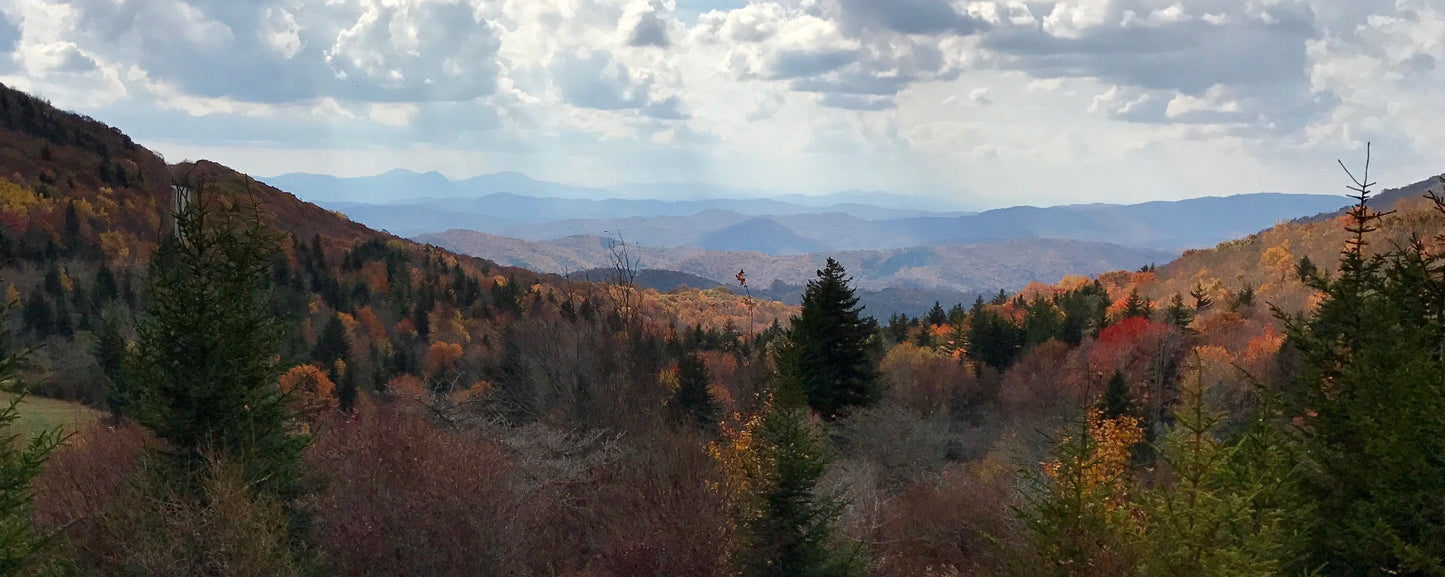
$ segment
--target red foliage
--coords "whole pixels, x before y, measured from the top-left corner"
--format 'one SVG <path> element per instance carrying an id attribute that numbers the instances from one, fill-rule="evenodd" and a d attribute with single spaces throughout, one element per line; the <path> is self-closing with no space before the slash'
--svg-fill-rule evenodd
<path id="1" fill-rule="evenodd" d="M 1138 317 L 1124 319 L 1101 330 L 1097 340 L 1102 345 L 1109 345 L 1119 343 L 1125 343 L 1134 341 L 1154 324 L 1149 319 Z"/>
<path id="2" fill-rule="evenodd" d="M 478 567 L 493 567 L 497 574 L 507 574 L 505 543 L 508 527 L 510 468 L 503 450 L 481 439 L 442 431 L 419 416 L 363 403 L 353 417 L 335 421 L 318 435 L 306 456 L 308 464 L 327 478 L 326 490 L 314 502 L 320 544 L 337 575 L 475 575 Z"/>

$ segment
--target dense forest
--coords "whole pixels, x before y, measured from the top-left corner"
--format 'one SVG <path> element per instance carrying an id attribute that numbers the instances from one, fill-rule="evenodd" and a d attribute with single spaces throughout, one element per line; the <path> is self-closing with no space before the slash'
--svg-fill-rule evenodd
<path id="1" fill-rule="evenodd" d="M 7 313 L 0 323 L 0 383 L 11 390 L 90 405 L 108 416 L 79 431 L 17 432 L 28 402 L 15 395 L 0 418 L 0 574 L 127 575 L 1436 575 L 1445 569 L 1445 331 L 1445 201 L 1434 194 L 1373 204 L 1368 173 L 1354 183 L 1358 203 L 1342 214 L 1279 226 L 1157 267 L 1078 277 L 878 323 L 859 304 L 848 271 L 830 258 L 793 308 L 720 290 L 662 293 L 636 290 L 626 252 L 617 255 L 613 282 L 590 283 L 514 269 L 379 233 L 208 161 L 169 164 L 113 129 L 5 88 L 0 96 L 0 273 Z"/>

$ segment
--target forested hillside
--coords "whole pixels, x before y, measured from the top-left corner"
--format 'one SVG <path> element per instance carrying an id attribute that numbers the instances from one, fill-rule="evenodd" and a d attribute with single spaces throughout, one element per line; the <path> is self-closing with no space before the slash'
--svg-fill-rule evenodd
<path id="1" fill-rule="evenodd" d="M 169 165 L 114 130 L 9 89 L 0 90 L 0 259 L 8 315 L 0 326 L 0 386 L 89 403 L 109 416 L 74 436 L 13 437 L 0 454 L 0 571 L 30 575 L 714 575 L 720 576 L 875 575 L 1438 575 L 1445 567 L 1445 357 L 1444 199 L 1403 197 L 1385 211 L 1358 182 L 1358 204 L 1343 216 L 1284 225 L 1161 265 L 1060 280 L 879 322 L 861 304 L 847 262 L 831 258 L 807 265 L 801 306 L 791 307 L 715 289 L 660 293 L 635 287 L 636 256 L 618 250 L 610 282 L 592 283 L 527 272 L 378 233 L 209 161 Z M 8 437 L 24 403 L 0 406 L 0 436 Z"/>

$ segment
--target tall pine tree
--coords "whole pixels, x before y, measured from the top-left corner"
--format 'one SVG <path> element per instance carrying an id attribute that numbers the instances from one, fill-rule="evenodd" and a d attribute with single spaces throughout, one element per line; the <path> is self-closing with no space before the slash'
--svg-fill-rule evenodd
<path id="1" fill-rule="evenodd" d="M 1383 255 L 1366 255 L 1367 237 L 1382 214 L 1370 210 L 1368 174 L 1355 183 L 1357 205 L 1350 210 L 1352 238 L 1342 256 L 1338 274 L 1333 277 L 1314 276 L 1309 283 L 1324 296 L 1311 315 L 1285 318 L 1289 340 L 1301 361 L 1295 383 L 1305 451 L 1298 503 L 1306 504 L 1295 524 L 1304 538 L 1296 569 L 1331 575 L 1433 575 L 1445 572 L 1445 460 L 1445 369 L 1445 298 L 1445 259 L 1418 240 Z M 1445 200 L 1431 193 L 1438 209 L 1445 214 Z"/>
<path id="2" fill-rule="evenodd" d="M 168 472 L 178 490 L 199 496 L 209 459 L 222 458 L 243 468 L 245 481 L 262 493 L 273 495 L 288 503 L 298 496 L 302 486 L 300 455 L 308 439 L 294 434 L 286 397 L 279 388 L 278 347 L 284 332 L 270 313 L 270 263 L 279 239 L 265 231 L 255 210 L 238 207 L 212 207 L 198 190 L 195 199 L 175 216 L 177 235 L 167 240 L 152 261 L 147 282 L 152 306 L 136 328 L 136 348 L 126 359 L 123 376 L 129 385 L 128 414 L 161 440 Z"/>
<path id="3" fill-rule="evenodd" d="M 824 269 L 817 271 L 817 279 L 808 283 L 799 315 L 793 317 L 787 338 L 776 354 L 776 362 L 780 376 L 797 382 L 809 405 L 826 419 L 836 418 L 842 410 L 852 407 L 872 405 L 881 395 L 876 367 L 876 322 L 861 315 L 863 311 L 843 267 L 830 257 Z"/>

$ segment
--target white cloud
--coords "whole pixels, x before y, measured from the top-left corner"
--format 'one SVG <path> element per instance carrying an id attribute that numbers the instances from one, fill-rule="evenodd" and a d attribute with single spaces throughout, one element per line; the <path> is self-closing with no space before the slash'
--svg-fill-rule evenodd
<path id="1" fill-rule="evenodd" d="M 370 105 L 368 116 L 371 120 L 379 124 L 395 127 L 407 127 L 418 112 L 417 106 L 412 104 L 380 103 L 374 103 Z"/>
<path id="2" fill-rule="evenodd" d="M 367 156 L 369 165 L 421 166 L 416 147 L 482 157 L 542 176 L 552 171 L 600 182 L 677 179 L 682 173 L 742 186 L 817 189 L 862 187 L 995 191 L 1035 201 L 1289 190 L 1333 176 L 1328 164 L 1364 140 L 1375 140 L 1410 180 L 1435 171 L 1445 132 L 1433 129 L 1445 108 L 1445 8 L 1436 0 L 755 0 L 699 13 L 696 3 L 671 0 L 259 0 L 0 0 L 0 80 L 102 119 L 114 118 L 141 139 L 237 152 L 236 141 L 263 147 L 392 150 L 392 156 Z M 1245 174 L 1257 181 L 1226 180 L 1199 167 L 1207 160 L 1219 174 Z M 267 154 L 244 155 L 263 166 Z"/>

